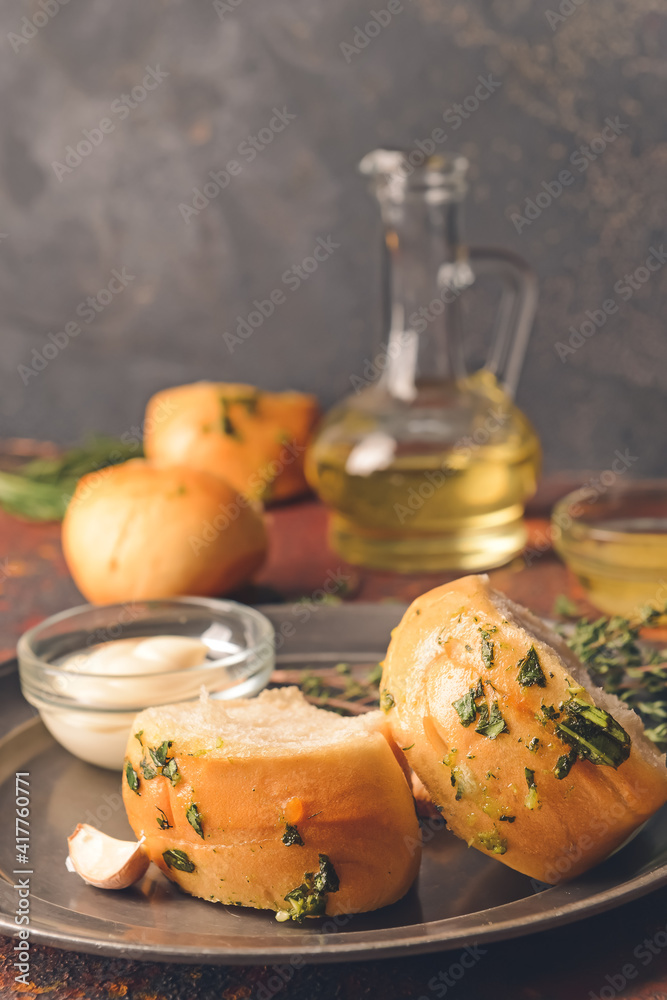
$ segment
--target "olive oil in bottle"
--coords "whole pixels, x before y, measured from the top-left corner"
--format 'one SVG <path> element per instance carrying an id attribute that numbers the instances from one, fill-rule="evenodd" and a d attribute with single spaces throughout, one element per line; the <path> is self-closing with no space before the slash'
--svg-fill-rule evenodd
<path id="1" fill-rule="evenodd" d="M 500 251 L 466 250 L 459 238 L 459 205 L 465 193 L 465 160 L 430 157 L 422 169 L 408 171 L 402 153 L 381 150 L 362 160 L 362 169 L 373 177 L 386 228 L 385 240 L 389 261 L 390 326 L 387 346 L 378 359 L 383 375 L 335 407 L 325 420 L 307 458 L 307 475 L 312 486 L 331 509 L 330 536 L 333 548 L 350 563 L 409 572 L 449 569 L 476 570 L 501 565 L 517 554 L 525 544 L 524 503 L 534 492 L 540 464 L 540 446 L 536 434 L 511 397 L 536 304 L 532 274 L 518 258 Z M 459 298 L 475 281 L 474 269 L 495 272 L 508 286 L 490 360 L 485 368 L 468 376 L 463 367 L 459 328 Z"/>

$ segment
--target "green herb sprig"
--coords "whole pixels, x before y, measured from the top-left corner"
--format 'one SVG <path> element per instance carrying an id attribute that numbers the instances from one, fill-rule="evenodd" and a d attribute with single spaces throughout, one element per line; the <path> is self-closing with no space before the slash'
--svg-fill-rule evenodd
<path id="1" fill-rule="evenodd" d="M 296 825 L 286 823 L 286 828 L 282 838 L 282 843 L 288 846 L 304 846 L 304 842 L 300 834 Z"/>
<path id="2" fill-rule="evenodd" d="M 127 443 L 110 437 L 96 436 L 84 445 L 70 449 L 57 458 L 47 459 L 35 459 L 25 464 L 15 473 L 0 471 L 0 507 L 12 515 L 28 520 L 37 521 L 61 520 L 79 479 L 87 474 L 143 455 L 142 446 L 136 442 Z"/>
<path id="3" fill-rule="evenodd" d="M 564 636 L 566 642 L 586 667 L 594 683 L 618 697 L 639 715 L 645 726 L 645 735 L 663 752 L 667 751 L 667 649 L 658 649 L 640 641 L 641 629 L 656 625 L 667 613 L 667 606 L 661 610 L 646 606 L 633 620 L 617 616 L 599 618 L 593 621 L 581 618 L 574 623 L 572 632 Z"/>
<path id="4" fill-rule="evenodd" d="M 188 822 L 198 835 L 204 840 L 204 835 L 202 823 L 202 817 L 196 804 L 192 802 L 186 811 L 186 818 Z"/>
<path id="5" fill-rule="evenodd" d="M 319 854 L 319 869 L 317 873 L 309 872 L 305 873 L 303 883 L 285 896 L 285 901 L 290 903 L 290 909 L 279 911 L 276 915 L 278 920 L 292 920 L 298 923 L 302 922 L 306 916 L 320 916 L 325 913 L 327 893 L 336 893 L 339 889 L 339 878 L 328 856 L 324 854 Z"/>
<path id="6" fill-rule="evenodd" d="M 168 868 L 190 873 L 194 872 L 196 867 L 185 852 L 177 849 L 171 849 L 163 852 L 162 856 Z"/>

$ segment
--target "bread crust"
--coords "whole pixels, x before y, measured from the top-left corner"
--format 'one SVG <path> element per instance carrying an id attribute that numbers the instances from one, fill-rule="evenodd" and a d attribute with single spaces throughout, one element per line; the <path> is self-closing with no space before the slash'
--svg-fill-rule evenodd
<path id="1" fill-rule="evenodd" d="M 442 811 L 451 830 L 469 844 L 541 882 L 554 883 L 574 877 L 607 857 L 667 800 L 665 760 L 643 736 L 638 718 L 616 699 L 595 690 L 589 681 L 580 696 L 610 712 L 633 735 L 629 757 L 616 769 L 578 758 L 565 778 L 556 777 L 556 762 L 571 750 L 556 733 L 557 720 L 545 718 L 542 705 L 562 708 L 586 673 L 558 635 L 513 602 L 490 589 L 487 577 L 468 576 L 430 591 L 413 602 L 393 635 L 385 662 L 382 683 L 395 702 L 388 715 L 395 741 L 406 750 L 408 761 Z M 489 712 L 494 701 L 508 729 L 492 738 L 476 731 L 480 716 L 465 726 L 453 703 L 475 688 L 481 678 L 485 691 L 476 706 L 486 703 Z M 518 681 L 520 661 L 533 646 L 536 651 L 546 683 L 525 686 Z M 483 631 L 494 648 L 483 653 Z"/>
<path id="2" fill-rule="evenodd" d="M 341 883 L 338 892 L 327 894 L 326 913 L 330 915 L 363 912 L 393 903 L 407 892 L 419 871 L 421 840 L 408 781 L 383 733 L 379 717 L 340 720 L 346 731 L 320 734 L 297 743 L 258 738 L 256 747 L 239 747 L 235 720 L 224 720 L 224 707 L 202 707 L 202 720 L 213 720 L 223 744 L 219 747 L 195 730 L 209 733 L 208 723 L 196 724 L 190 737 L 179 731 L 169 751 L 181 776 L 175 786 L 163 774 L 146 780 L 140 762 L 148 757 L 147 749 L 174 737 L 173 714 L 178 706 L 147 710 L 137 717 L 134 730 L 142 735 L 130 738 L 126 756 L 138 777 L 138 791 L 132 791 L 124 774 L 123 798 L 131 826 L 153 862 L 173 881 L 195 896 L 224 903 L 285 911 L 290 907 L 284 896 L 302 883 L 305 872 L 317 872 L 320 853 L 328 856 Z M 268 712 L 279 699 L 286 700 L 297 738 L 302 721 L 313 727 L 313 713 L 323 713 L 304 702 L 299 692 L 272 691 L 260 696 Z M 183 851 L 195 867 L 190 873 L 166 865 L 164 851 Z M 304 846 L 283 843 L 288 818 L 295 825 Z M 186 816 L 191 803 L 196 804 L 204 837 L 200 836 Z M 236 720 L 243 726 L 243 702 L 235 702 Z M 170 827 L 162 830 L 156 821 L 164 815 Z M 236 735 L 227 740 L 229 726 Z"/>
<path id="3" fill-rule="evenodd" d="M 266 558 L 267 537 L 262 515 L 246 502 L 240 504 L 236 490 L 217 476 L 183 466 L 160 467 L 139 458 L 83 477 L 78 484 L 63 521 L 62 538 L 65 559 L 79 589 L 90 602 L 98 604 L 169 597 L 183 594 L 212 596 L 229 591 L 248 580 Z"/>

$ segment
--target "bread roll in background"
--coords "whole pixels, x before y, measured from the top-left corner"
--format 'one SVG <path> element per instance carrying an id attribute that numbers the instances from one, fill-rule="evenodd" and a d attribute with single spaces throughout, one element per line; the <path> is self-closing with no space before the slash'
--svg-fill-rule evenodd
<path id="1" fill-rule="evenodd" d="M 62 539 L 65 559 L 78 588 L 89 601 L 96 604 L 163 598 L 182 595 L 220 595 L 246 582 L 264 561 L 267 547 L 266 532 L 261 513 L 243 499 L 232 486 L 212 474 L 181 466 L 160 467 L 139 458 L 82 477 L 63 520 Z"/>
<path id="2" fill-rule="evenodd" d="M 166 389 L 153 396 L 147 406 L 144 428 L 144 445 L 146 456 L 164 463 L 184 464 L 221 476 L 240 492 L 266 503 L 299 495 L 308 489 L 303 470 L 305 451 L 314 425 L 320 413 L 315 396 L 297 392 L 268 393 L 249 385 L 231 383 L 199 382 Z"/>
<path id="3" fill-rule="evenodd" d="M 521 872 L 550 884 L 575 876 L 603 860 L 667 800 L 666 761 L 644 735 L 640 719 L 623 702 L 593 686 L 583 666 L 561 638 L 534 615 L 491 588 L 486 576 L 468 576 L 437 588 L 414 601 L 395 630 L 386 657 L 382 681 L 383 701 L 396 742 L 406 750 L 408 761 L 442 811 L 452 831 L 471 845 Z"/>
<path id="4" fill-rule="evenodd" d="M 385 735 L 386 721 L 380 712 L 350 719 L 310 706 L 296 687 L 266 691 L 254 700 L 213 701 L 148 709 L 138 715 L 128 744 L 122 796 L 136 838 L 145 837 L 144 848 L 165 875 L 193 895 L 220 902 L 280 911 L 285 919 L 314 915 L 354 913 L 379 908 L 404 896 L 420 868 L 421 841 L 409 783 Z M 310 895 L 302 888 L 309 872 L 317 879 L 323 869 L 327 875 Z"/>

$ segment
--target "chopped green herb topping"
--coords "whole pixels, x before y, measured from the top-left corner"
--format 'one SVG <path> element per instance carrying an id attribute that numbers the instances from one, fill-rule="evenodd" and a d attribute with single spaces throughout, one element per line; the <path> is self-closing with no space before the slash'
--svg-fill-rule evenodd
<path id="1" fill-rule="evenodd" d="M 164 830 L 167 829 L 172 828 L 172 826 L 169 822 L 165 812 L 160 807 L 156 807 L 159 814 L 157 818 L 157 824 L 159 828 Z"/>
<path id="2" fill-rule="evenodd" d="M 319 854 L 319 869 L 318 873 L 308 872 L 304 873 L 304 882 L 285 896 L 285 900 L 290 903 L 290 910 L 278 912 L 277 919 L 282 920 L 291 919 L 299 924 L 308 916 L 320 916 L 325 913 L 327 893 L 336 893 L 339 889 L 339 879 L 331 862 L 327 855 Z M 286 917 L 280 914 L 286 912 Z"/>
<path id="3" fill-rule="evenodd" d="M 477 715 L 477 707 L 475 703 L 475 696 L 474 689 L 470 688 L 468 692 L 459 699 L 453 702 L 452 704 L 458 715 L 462 726 L 467 727 L 471 725 L 475 720 Z"/>
<path id="4" fill-rule="evenodd" d="M 524 769 L 526 781 L 529 791 L 525 801 L 525 805 L 529 810 L 539 809 L 541 806 L 538 796 L 535 780 L 535 771 L 528 768 Z"/>
<path id="5" fill-rule="evenodd" d="M 519 672 L 517 676 L 517 681 L 524 687 L 536 685 L 540 687 L 545 687 L 547 683 L 546 678 L 541 666 L 535 647 L 531 646 L 527 654 L 518 662 Z"/>
<path id="6" fill-rule="evenodd" d="M 554 768 L 555 777 L 560 780 L 564 779 L 569 773 L 573 765 L 577 761 L 578 754 L 576 750 L 572 749 L 567 754 L 561 755 L 558 759 Z"/>
<path id="7" fill-rule="evenodd" d="M 235 402 L 245 407 L 249 415 L 255 415 L 257 411 L 259 399 L 259 393 L 258 391 L 248 396 L 241 396 L 236 398 Z M 287 440 L 290 440 L 289 432 L 283 431 L 282 434 L 286 436 Z"/>
<path id="8" fill-rule="evenodd" d="M 142 745 L 142 740 L 141 738 L 144 732 L 143 729 L 134 734 L 134 738 Z"/>
<path id="9" fill-rule="evenodd" d="M 545 720 L 556 720 L 560 717 L 560 713 L 555 709 L 553 705 L 548 706 L 543 704 L 541 706 L 541 711 Z"/>
<path id="10" fill-rule="evenodd" d="M 507 851 L 507 841 L 499 835 L 498 831 L 494 828 L 492 831 L 479 833 L 476 838 L 483 848 L 496 855 L 504 855 Z"/>
<path id="11" fill-rule="evenodd" d="M 223 434 L 237 440 L 241 440 L 239 433 L 232 421 L 229 412 L 229 405 L 230 401 L 224 397 L 220 397 L 221 413 L 221 429 Z"/>
<path id="12" fill-rule="evenodd" d="M 296 826 L 286 823 L 286 827 L 285 832 L 282 837 L 282 843 L 288 846 L 298 845 L 299 846 L 304 846 L 304 842 Z"/>
<path id="13" fill-rule="evenodd" d="M 494 643 L 491 641 L 490 636 L 491 632 L 496 630 L 494 629 L 489 630 L 480 629 L 482 639 L 481 646 L 481 657 L 487 669 L 491 669 L 494 665 Z"/>
<path id="14" fill-rule="evenodd" d="M 502 733 L 509 731 L 506 723 L 499 709 L 497 700 L 493 700 L 490 711 L 486 704 L 482 704 L 479 709 L 480 717 L 480 721 L 474 731 L 491 739 L 495 739 Z"/>
<path id="15" fill-rule="evenodd" d="M 470 644 L 466 643 L 465 646 L 465 650 L 469 652 L 472 652 L 473 650 L 472 646 Z"/>
<path id="16" fill-rule="evenodd" d="M 199 836 L 204 840 L 204 835 L 201 815 L 196 804 L 192 802 L 186 811 L 186 818 L 188 822 Z"/>
<path id="17" fill-rule="evenodd" d="M 173 741 L 164 741 L 160 746 L 155 749 L 156 750 L 149 748 L 149 753 L 156 767 L 161 768 L 167 763 L 169 750 L 172 745 Z"/>
<path id="18" fill-rule="evenodd" d="M 177 849 L 171 849 L 163 852 L 162 856 L 168 868 L 190 873 L 195 871 L 195 865 L 189 858 L 185 852 Z"/>
<path id="19" fill-rule="evenodd" d="M 141 761 L 141 766 L 145 779 L 151 779 L 163 775 L 168 778 L 173 786 L 177 785 L 181 778 L 175 758 L 168 756 L 169 750 L 173 744 L 173 741 L 165 741 L 155 749 L 147 748 L 154 767 L 145 759 Z"/>
<path id="20" fill-rule="evenodd" d="M 572 698 L 562 706 L 566 719 L 557 725 L 556 732 L 563 741 L 576 750 L 577 754 L 595 764 L 610 766 L 616 769 L 629 757 L 631 750 L 631 737 L 609 713 L 578 698 Z"/>
<path id="21" fill-rule="evenodd" d="M 631 620 L 617 616 L 600 618 L 592 622 L 585 619 L 576 622 L 572 634 L 566 637 L 567 643 L 586 666 L 596 684 L 619 697 L 640 716 L 646 727 L 645 734 L 664 753 L 667 748 L 667 650 L 642 643 L 640 639 L 641 629 L 666 622 L 667 604 L 664 608 L 645 607 Z"/>
<path id="22" fill-rule="evenodd" d="M 540 742 L 539 738 L 535 737 L 528 743 L 527 747 L 530 752 L 536 752 L 540 746 Z"/>
<path id="23" fill-rule="evenodd" d="M 140 796 L 139 787 L 139 777 L 136 771 L 134 770 L 130 761 L 127 761 L 125 769 L 125 774 L 128 786 L 134 792 Z"/>
<path id="24" fill-rule="evenodd" d="M 380 705 L 381 709 L 385 712 L 389 712 L 395 705 L 395 701 L 393 695 L 385 688 L 380 694 Z"/>
<path id="25" fill-rule="evenodd" d="M 503 822 L 514 823 L 516 818 L 515 816 L 509 815 L 503 815 L 499 816 L 499 821 Z"/>
<path id="26" fill-rule="evenodd" d="M 410 745 L 405 747 L 403 747 L 401 748 L 403 752 L 405 752 L 413 748 L 415 744 L 414 743 Z"/>
<path id="27" fill-rule="evenodd" d="M 461 768 L 459 767 L 452 766 L 450 777 L 451 786 L 455 789 L 455 800 L 460 801 L 463 796 L 463 789 L 460 782 L 464 780 L 464 776 Z"/>
<path id="28" fill-rule="evenodd" d="M 475 701 L 483 696 L 484 692 L 484 686 L 480 677 L 475 688 L 471 687 L 467 693 L 459 699 L 452 703 L 458 715 L 462 725 L 466 728 L 474 722 L 478 711 Z"/>
<path id="29" fill-rule="evenodd" d="M 158 773 L 144 757 L 140 763 L 140 767 L 142 771 L 143 775 L 146 780 L 150 780 L 157 777 Z"/>
<path id="30" fill-rule="evenodd" d="M 177 785 L 181 778 L 175 758 L 170 758 L 162 769 L 162 774 L 168 778 L 173 786 Z"/>
<path id="31" fill-rule="evenodd" d="M 553 615 L 556 616 L 566 618 L 576 618 L 578 610 L 576 603 L 564 594 L 561 594 L 556 597 L 553 608 Z"/>

